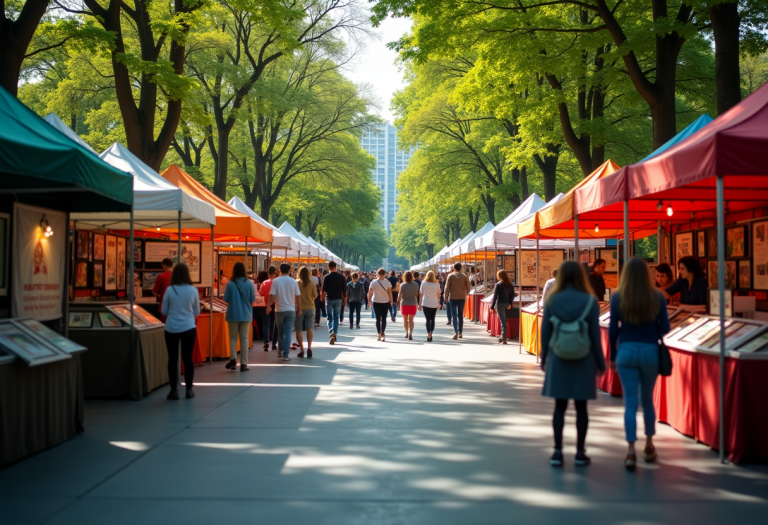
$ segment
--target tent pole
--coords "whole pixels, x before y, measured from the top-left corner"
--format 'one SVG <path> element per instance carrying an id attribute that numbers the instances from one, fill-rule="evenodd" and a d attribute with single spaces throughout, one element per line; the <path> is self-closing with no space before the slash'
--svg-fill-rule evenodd
<path id="1" fill-rule="evenodd" d="M 725 259 L 724 249 L 725 243 L 724 214 L 724 183 L 722 175 L 718 175 L 716 179 L 717 223 L 717 237 L 718 245 L 717 249 L 718 269 L 719 317 L 720 321 L 719 360 L 720 369 L 719 380 L 719 454 L 721 464 L 726 462 L 725 447 L 726 449 L 724 424 L 725 396 L 725 350 L 726 346 L 725 339 Z"/>
<path id="2" fill-rule="evenodd" d="M 475 284 L 476 288 L 479 284 L 479 282 L 478 275 L 479 277 L 477 258 L 477 251 L 474 251 L 475 277 Z M 473 303 L 473 323 L 476 324 L 478 323 L 478 312 L 476 307 L 475 309 L 476 302 L 475 297 L 472 299 Z"/>
<path id="3" fill-rule="evenodd" d="M 70 213 L 66 211 L 66 231 L 65 254 L 65 259 L 67 267 L 73 269 L 72 274 L 74 276 L 76 269 L 72 256 L 75 252 L 72 249 L 72 244 L 76 238 L 76 225 L 77 221 L 74 222 L 75 229 L 70 229 Z M 62 295 L 63 297 L 62 314 L 62 328 L 60 331 L 66 339 L 68 336 L 69 303 L 70 299 L 69 291 L 70 287 L 69 271 L 65 269 L 64 273 L 65 281 L 65 291 Z M 74 285 L 72 282 L 72 289 L 74 294 Z M 69 235 L 72 231 L 72 236 Z"/>
<path id="4" fill-rule="evenodd" d="M 244 258 L 245 270 L 246 268 L 246 273 L 247 275 L 248 259 L 249 255 L 248 250 L 248 238 L 246 235 L 245 240 Z"/>
<path id="5" fill-rule="evenodd" d="M 213 291 L 214 291 L 213 284 L 217 276 L 216 273 L 215 261 L 214 242 L 214 227 L 211 226 L 211 245 L 212 252 L 211 257 L 212 273 L 213 271 L 211 293 L 209 299 L 209 364 L 212 364 L 213 331 Z"/>
<path id="6" fill-rule="evenodd" d="M 523 298 L 521 272 L 521 249 L 522 241 L 518 236 L 518 251 L 515 255 L 515 262 L 514 266 L 515 276 L 515 280 L 518 285 L 518 291 L 519 295 L 518 300 L 518 319 L 519 329 L 518 333 L 519 349 L 519 354 L 522 354 L 522 306 Z"/>
<path id="7" fill-rule="evenodd" d="M 579 221 L 578 214 L 574 214 L 574 259 L 578 262 L 580 261 L 579 244 Z"/>
<path id="8" fill-rule="evenodd" d="M 129 222 L 129 237 L 130 241 L 129 248 L 130 253 L 129 258 L 129 270 L 131 277 L 131 285 L 129 293 L 129 310 L 131 314 L 130 317 L 130 348 L 133 349 L 135 339 L 134 328 L 134 304 L 135 300 L 133 290 L 133 274 L 134 262 L 133 251 L 134 229 L 134 205 L 132 201 Z M 171 385 L 173 389 L 178 385 Z"/>
<path id="9" fill-rule="evenodd" d="M 536 289 L 536 304 L 537 306 L 535 322 L 536 337 L 537 347 L 539 343 L 538 337 L 539 323 L 539 257 L 539 232 L 537 229 L 536 240 L 536 265 L 535 269 Z M 536 362 L 539 363 L 539 355 L 538 348 L 534 347 L 534 352 L 536 356 Z"/>
<path id="10" fill-rule="evenodd" d="M 179 209 L 178 214 L 178 235 L 177 258 L 177 264 L 182 262 L 182 257 L 181 259 L 182 253 L 182 213 Z"/>
<path id="11" fill-rule="evenodd" d="M 624 254 L 624 264 L 627 264 L 629 260 L 629 218 L 628 220 L 629 209 L 628 200 L 624 200 L 624 246 L 623 250 Z"/>
<path id="12" fill-rule="evenodd" d="M 657 263 L 661 263 L 661 255 L 660 251 L 661 247 L 661 231 L 662 227 L 661 225 L 661 221 L 658 221 L 657 228 L 657 246 L 656 261 Z"/>

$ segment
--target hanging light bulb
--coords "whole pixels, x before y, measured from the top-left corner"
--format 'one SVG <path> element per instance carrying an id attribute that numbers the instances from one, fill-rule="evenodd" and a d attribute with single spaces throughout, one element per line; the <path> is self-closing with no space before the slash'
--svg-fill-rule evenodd
<path id="1" fill-rule="evenodd" d="M 673 214 L 673 210 L 670 203 L 669 205 L 668 203 L 666 211 L 667 215 L 667 216 L 671 217 Z"/>
<path id="2" fill-rule="evenodd" d="M 162 228 L 158 227 L 155 229 L 159 232 L 161 229 Z"/>
<path id="3" fill-rule="evenodd" d="M 659 200 L 656 206 L 656 209 L 659 211 L 661 211 L 663 207 L 663 203 L 660 199 L 660 202 Z"/>
<path id="4" fill-rule="evenodd" d="M 599 225 L 596 221 L 595 226 L 595 231 L 596 233 L 599 232 Z"/>
<path id="5" fill-rule="evenodd" d="M 46 238 L 47 238 L 53 235 L 53 231 L 49 223 L 45 214 L 43 214 L 41 220 L 39 224 L 41 230 Z"/>

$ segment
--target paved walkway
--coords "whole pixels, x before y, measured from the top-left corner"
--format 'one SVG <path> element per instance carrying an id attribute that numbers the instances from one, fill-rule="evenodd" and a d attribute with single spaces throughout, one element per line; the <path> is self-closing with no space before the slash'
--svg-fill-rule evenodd
<path id="1" fill-rule="evenodd" d="M 212 524 L 216 523 L 357 524 L 596 524 L 765 523 L 768 512 L 768 467 L 721 466 L 715 453 L 661 424 L 658 438 L 659 464 L 640 466 L 634 475 L 623 471 L 622 400 L 602 395 L 590 407 L 588 450 L 594 464 L 577 469 L 572 462 L 576 430 L 570 415 L 566 427 L 567 464 L 562 470 L 548 466 L 552 440 L 550 422 L 552 403 L 539 395 L 542 376 L 531 355 L 519 355 L 517 345 L 495 346 L 480 326 L 468 325 L 463 342 L 453 342 L 441 314 L 435 343 L 425 343 L 422 318 L 417 320 L 418 341 L 405 341 L 401 323 L 389 328 L 387 343 L 376 343 L 373 319 L 365 315 L 362 330 L 342 329 L 338 346 L 316 345 L 315 358 L 281 364 L 273 352 L 254 351 L 250 373 L 228 372 L 223 362 L 197 369 L 197 399 L 166 402 L 163 388 L 142 401 L 87 401 L 86 432 L 74 440 L 0 471 L 0 524 L 25 524 Z"/>

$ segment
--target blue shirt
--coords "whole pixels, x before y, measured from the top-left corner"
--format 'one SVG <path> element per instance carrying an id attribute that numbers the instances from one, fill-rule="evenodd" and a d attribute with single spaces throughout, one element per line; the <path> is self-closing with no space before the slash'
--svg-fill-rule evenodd
<path id="1" fill-rule="evenodd" d="M 665 297 L 657 291 L 659 298 L 659 311 L 656 318 L 650 322 L 639 324 L 631 324 L 624 320 L 620 310 L 620 295 L 617 291 L 612 297 L 610 304 L 610 313 L 609 334 L 611 361 L 616 360 L 618 342 L 635 342 L 657 344 L 659 339 L 670 331 L 670 326 Z M 621 320 L 621 327 L 618 326 Z"/>
<path id="2" fill-rule="evenodd" d="M 200 310 L 200 305 L 198 291 L 193 285 L 174 285 L 168 287 L 163 297 L 162 307 L 161 311 L 166 315 L 165 330 L 171 333 L 179 333 L 188 331 L 196 328 L 195 319 L 199 314 Z"/>
<path id="3" fill-rule="evenodd" d="M 223 299 L 228 305 L 226 315 L 226 321 L 231 322 L 242 322 L 251 321 L 253 318 L 252 304 L 255 299 L 254 289 L 251 283 L 245 278 L 241 277 L 235 280 L 230 280 L 227 285 Z"/>

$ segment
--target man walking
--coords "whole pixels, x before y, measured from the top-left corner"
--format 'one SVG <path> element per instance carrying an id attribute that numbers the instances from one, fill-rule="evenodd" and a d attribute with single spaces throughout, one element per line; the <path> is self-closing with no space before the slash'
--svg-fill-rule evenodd
<path id="1" fill-rule="evenodd" d="M 290 361 L 289 352 L 291 345 L 291 335 L 293 326 L 297 316 L 301 316 L 301 295 L 297 282 L 290 277 L 291 265 L 283 263 L 280 267 L 281 276 L 273 280 L 269 293 L 269 299 L 266 309 L 266 314 L 270 313 L 272 305 L 276 303 L 276 322 L 279 333 L 278 338 L 278 357 L 282 354 L 282 361 Z"/>
<path id="2" fill-rule="evenodd" d="M 452 339 L 463 338 L 463 313 L 465 301 L 470 290 L 470 285 L 469 280 L 465 274 L 461 273 L 462 265 L 458 262 L 454 264 L 454 271 L 447 277 L 445 285 L 445 295 L 449 300 L 449 306 L 455 334 Z"/>
<path id="3" fill-rule="evenodd" d="M 337 266 L 335 262 L 331 261 L 328 265 L 329 272 L 323 279 L 322 289 L 324 300 L 326 304 L 327 320 L 330 337 L 330 344 L 334 345 L 336 341 L 338 332 L 341 309 L 346 301 L 346 283 L 343 275 L 337 271 Z"/>
<path id="4" fill-rule="evenodd" d="M 593 270 L 588 275 L 588 280 L 593 292 L 599 301 L 604 301 L 606 288 L 605 282 L 603 277 L 606 267 L 606 260 L 599 258 L 593 262 Z"/>

